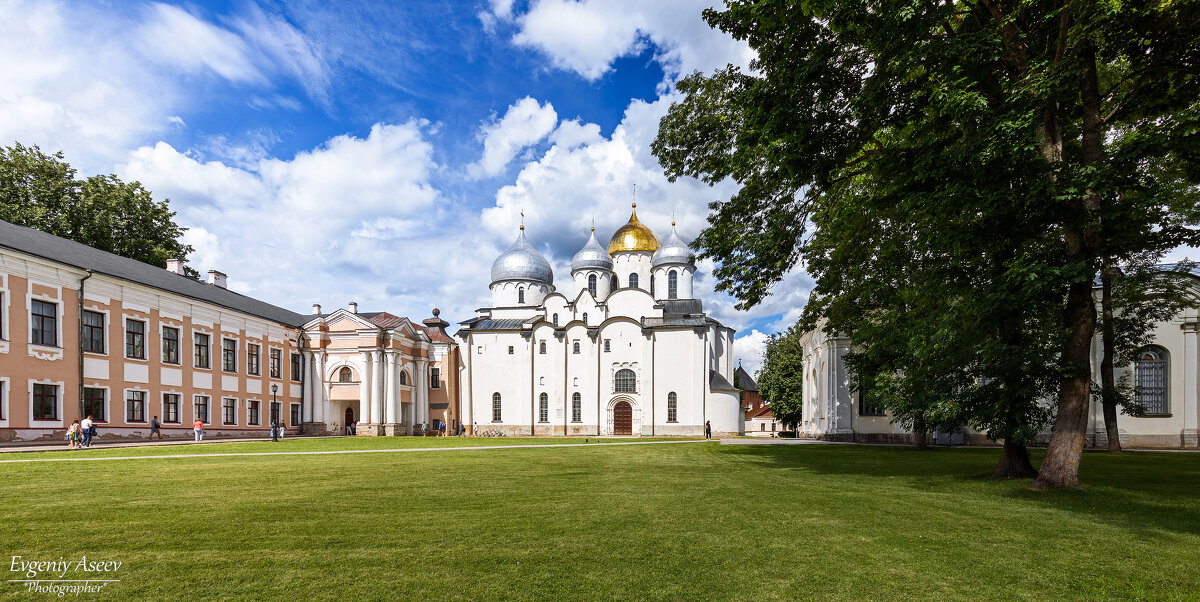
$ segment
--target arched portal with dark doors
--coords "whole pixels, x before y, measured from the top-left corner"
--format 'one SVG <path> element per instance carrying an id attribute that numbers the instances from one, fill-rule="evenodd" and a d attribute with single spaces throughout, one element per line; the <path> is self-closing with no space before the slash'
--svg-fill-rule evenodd
<path id="1" fill-rule="evenodd" d="M 630 403 L 622 400 L 617 402 L 614 406 L 613 411 L 613 435 L 632 435 L 633 410 Z"/>
<path id="2" fill-rule="evenodd" d="M 354 420 L 354 413 L 352 407 L 347 407 L 345 413 L 345 424 L 347 427 L 352 424 L 353 424 Z"/>

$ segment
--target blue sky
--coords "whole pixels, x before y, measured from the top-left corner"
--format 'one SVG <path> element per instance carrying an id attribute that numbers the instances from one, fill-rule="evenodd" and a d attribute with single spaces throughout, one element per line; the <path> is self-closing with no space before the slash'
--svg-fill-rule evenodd
<path id="1" fill-rule="evenodd" d="M 358 301 L 363 310 L 384 310 L 422 320 L 436 306 L 452 321 L 467 319 L 488 302 L 488 267 L 513 240 L 524 210 L 529 239 L 552 261 L 559 289 L 570 290 L 569 259 L 586 240 L 593 218 L 601 240 L 627 220 L 635 184 L 640 218 L 664 237 L 673 215 L 685 240 L 703 229 L 707 203 L 733 193 L 731 183 L 667 182 L 648 148 L 681 74 L 749 63 L 749 48 L 709 29 L 699 15 L 709 1 L 557 0 L 449 2 L 74 2 L 0 0 L 0 143 L 20 142 L 62 152 L 83 174 L 109 172 L 143 183 L 160 198 L 169 198 L 196 249 L 191 266 L 227 272 L 231 288 L 301 312 L 318 302 L 327 310 Z M 700 263 L 696 291 L 709 313 L 738 330 L 737 354 L 756 369 L 765 335 L 793 322 L 812 284 L 801 270 L 789 275 L 767 302 L 748 312 L 736 311 L 733 298 L 714 292 L 710 264 Z"/>

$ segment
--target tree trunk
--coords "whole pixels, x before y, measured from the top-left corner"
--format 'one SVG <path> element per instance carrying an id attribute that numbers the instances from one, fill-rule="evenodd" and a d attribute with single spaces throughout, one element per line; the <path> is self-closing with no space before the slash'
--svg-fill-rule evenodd
<path id="1" fill-rule="evenodd" d="M 1027 447 L 1025 445 L 1006 440 L 1003 443 L 1001 459 L 993 473 L 994 477 L 1026 479 L 1036 477 L 1039 473 L 1032 465 Z"/>
<path id="2" fill-rule="evenodd" d="M 914 419 L 913 428 L 914 445 L 917 450 L 928 450 L 928 435 L 926 422 L 922 416 L 919 416 Z"/>
<path id="3" fill-rule="evenodd" d="M 1060 383 L 1057 415 L 1046 455 L 1037 478 L 1032 485 L 1032 489 L 1066 488 L 1079 489 L 1078 471 L 1087 427 L 1090 388 L 1090 349 L 1096 326 L 1096 314 L 1092 280 L 1074 282 L 1070 287 L 1064 309 L 1063 325 L 1068 331 L 1062 354 L 1065 371 Z M 1087 45 L 1080 51 L 1084 69 L 1081 75 L 1082 119 L 1081 157 L 1083 165 L 1094 165 L 1102 160 L 1103 143 L 1100 110 L 1100 100 L 1093 47 Z M 1099 209 L 1099 195 L 1089 187 L 1082 202 L 1068 201 L 1070 210 L 1080 212 L 1079 221 L 1066 223 L 1062 229 L 1067 264 L 1087 264 L 1098 255 L 1098 239 L 1095 227 Z"/>
<path id="4" fill-rule="evenodd" d="M 1111 288 L 1114 269 L 1109 258 L 1105 258 L 1101 274 L 1102 285 L 1101 308 L 1103 318 L 1101 324 L 1103 343 L 1103 354 L 1100 368 L 1101 376 L 1103 413 L 1107 439 L 1108 452 L 1119 454 L 1122 450 L 1119 438 L 1119 430 L 1117 422 L 1117 408 L 1116 387 L 1114 371 L 1114 349 L 1112 317 L 1113 313 L 1111 298 Z"/>

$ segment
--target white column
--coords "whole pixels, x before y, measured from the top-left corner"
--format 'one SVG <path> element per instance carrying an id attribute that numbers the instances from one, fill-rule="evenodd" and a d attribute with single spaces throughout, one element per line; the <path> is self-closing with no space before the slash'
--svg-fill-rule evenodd
<path id="1" fill-rule="evenodd" d="M 386 371 L 383 362 L 383 355 L 381 351 L 372 351 L 372 357 L 374 368 L 370 385 L 372 389 L 370 410 L 372 423 L 377 424 L 382 424 L 383 392 L 383 380 Z"/>
<path id="2" fill-rule="evenodd" d="M 373 382 L 374 369 L 371 352 L 363 352 L 365 369 L 360 388 L 360 397 L 359 420 L 365 424 L 371 424 L 373 420 L 372 404 Z"/>
<path id="3" fill-rule="evenodd" d="M 429 422 L 428 398 L 428 381 L 427 360 L 423 358 L 415 358 L 416 365 L 414 379 L 414 398 L 416 405 L 416 411 L 419 417 L 417 422 Z"/>
<path id="4" fill-rule="evenodd" d="M 399 422 L 399 400 L 397 388 L 397 352 L 389 351 L 385 353 L 385 364 L 387 367 L 387 374 L 385 375 L 384 398 L 384 423 L 393 424 Z"/>
<path id="5" fill-rule="evenodd" d="M 322 351 L 318 353 L 316 369 L 317 373 L 318 395 L 316 399 L 316 411 L 315 415 L 318 422 L 327 424 L 327 413 L 328 387 L 325 381 L 326 353 Z"/>
<path id="6" fill-rule="evenodd" d="M 304 391 L 303 400 L 302 422 L 315 422 L 315 411 L 318 389 L 320 383 L 317 377 L 315 367 L 315 354 L 310 351 L 302 351 L 302 360 L 304 369 L 304 373 L 303 377 L 304 381 L 303 386 Z"/>
<path id="7" fill-rule="evenodd" d="M 1198 423 L 1200 419 L 1200 374 L 1198 370 L 1200 363 L 1198 356 L 1198 332 L 1196 328 L 1200 328 L 1200 323 L 1185 324 L 1184 341 L 1184 375 L 1185 379 L 1183 404 L 1184 426 L 1181 442 L 1186 447 L 1194 447 L 1200 444 L 1200 433 Z"/>

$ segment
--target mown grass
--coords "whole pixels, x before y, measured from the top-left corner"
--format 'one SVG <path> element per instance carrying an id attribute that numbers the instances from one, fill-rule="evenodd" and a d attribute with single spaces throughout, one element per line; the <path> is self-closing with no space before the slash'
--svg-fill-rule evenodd
<path id="1" fill-rule="evenodd" d="M 394 599 L 423 597 L 465 599 L 1014 599 L 1195 599 L 1200 596 L 1200 456 L 1189 454 L 1086 454 L 1082 468 L 1085 492 L 1031 492 L 1026 482 L 983 479 L 1000 453 L 993 449 L 938 449 L 925 453 L 903 448 L 843 446 L 751 447 L 699 443 L 618 447 L 515 449 L 445 453 L 218 457 L 0 464 L 0 546 L 6 555 L 51 560 L 81 556 L 124 561 L 119 578 L 103 595 L 112 598 Z M 11 585 L 2 595 L 26 598 L 24 590 Z M 296 440 L 297 450 L 328 444 Z"/>

